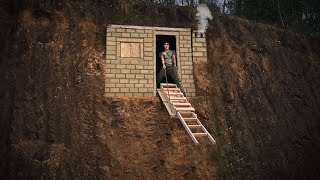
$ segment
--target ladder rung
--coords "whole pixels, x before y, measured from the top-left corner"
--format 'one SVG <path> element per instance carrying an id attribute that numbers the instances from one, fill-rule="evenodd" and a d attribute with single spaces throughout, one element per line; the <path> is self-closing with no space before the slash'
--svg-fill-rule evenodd
<path id="1" fill-rule="evenodd" d="M 171 103 L 175 106 L 191 106 L 191 104 L 189 103 Z"/>
<path id="2" fill-rule="evenodd" d="M 163 87 L 177 87 L 177 85 L 175 84 L 171 84 L 161 83 L 160 86 Z"/>
<path id="3" fill-rule="evenodd" d="M 178 107 L 193 107 L 190 105 L 185 105 L 177 104 L 173 103 L 173 106 Z"/>
<path id="4" fill-rule="evenodd" d="M 187 108 L 189 107 L 185 108 L 176 107 L 174 108 L 178 111 L 195 111 L 195 109 L 191 107 Z"/>
<path id="5" fill-rule="evenodd" d="M 202 127 L 202 125 L 189 125 L 187 126 L 191 129 L 198 129 L 196 128 L 201 129 Z"/>
<path id="6" fill-rule="evenodd" d="M 195 137 L 200 137 L 209 135 L 206 133 L 192 133 Z"/>
<path id="7" fill-rule="evenodd" d="M 174 100 L 170 99 L 172 103 L 187 103 L 187 99 L 178 100 Z"/>
<path id="8" fill-rule="evenodd" d="M 163 90 L 168 91 L 166 90 L 172 91 L 176 91 L 181 90 L 177 87 L 161 87 Z"/>
<path id="9" fill-rule="evenodd" d="M 168 94 L 168 91 L 165 91 L 166 94 L 173 95 L 183 95 L 183 93 L 179 92 L 169 92 Z"/>
<path id="10" fill-rule="evenodd" d="M 186 116 L 191 116 L 195 113 L 191 112 L 179 112 L 184 119 L 185 114 Z M 189 118 L 191 117 L 187 117 Z M 192 118 L 194 118 L 193 116 Z"/>
<path id="11" fill-rule="evenodd" d="M 198 119 L 194 118 L 182 118 L 186 121 L 196 121 Z"/>
<path id="12" fill-rule="evenodd" d="M 170 95 L 170 100 L 185 100 L 187 98 L 185 97 L 171 97 Z"/>

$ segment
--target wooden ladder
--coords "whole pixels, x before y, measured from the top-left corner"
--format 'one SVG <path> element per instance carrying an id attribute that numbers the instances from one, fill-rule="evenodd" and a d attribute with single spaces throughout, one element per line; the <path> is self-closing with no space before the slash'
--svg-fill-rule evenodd
<path id="1" fill-rule="evenodd" d="M 213 144 L 216 144 L 216 142 L 209 132 L 207 130 L 202 124 L 195 113 L 195 110 L 177 86 L 174 84 L 161 83 L 160 85 L 160 89 L 157 90 L 158 93 L 163 102 L 171 117 L 178 117 L 191 138 L 195 144 L 199 144 L 197 137 L 202 137 L 206 136 Z"/>

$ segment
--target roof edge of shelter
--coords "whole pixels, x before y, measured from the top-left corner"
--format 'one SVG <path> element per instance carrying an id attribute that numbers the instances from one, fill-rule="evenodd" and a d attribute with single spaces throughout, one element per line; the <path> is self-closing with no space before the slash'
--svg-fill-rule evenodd
<path id="1" fill-rule="evenodd" d="M 107 27 L 109 28 L 123 28 L 140 29 L 144 29 L 160 31 L 189 31 L 192 29 L 190 28 L 178 28 L 162 27 L 158 27 L 144 26 L 140 26 L 126 25 L 122 25 L 112 24 Z"/>

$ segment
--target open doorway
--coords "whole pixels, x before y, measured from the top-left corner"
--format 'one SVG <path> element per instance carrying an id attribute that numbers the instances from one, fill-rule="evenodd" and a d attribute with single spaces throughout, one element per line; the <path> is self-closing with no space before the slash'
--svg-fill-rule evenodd
<path id="1" fill-rule="evenodd" d="M 169 42 L 170 46 L 170 50 L 172 50 L 176 51 L 176 37 L 172 35 L 156 35 L 156 59 L 155 57 L 156 63 L 156 76 L 155 78 L 156 80 L 159 73 L 162 68 L 162 65 L 160 55 L 161 52 L 164 51 L 164 47 L 163 46 L 164 42 Z M 169 76 L 168 79 L 168 83 L 174 83 L 174 82 Z M 178 59 L 176 55 L 176 61 L 178 67 Z M 157 84 L 157 89 L 161 87 L 158 87 L 161 85 Z M 165 80 L 165 78 L 163 81 L 164 84 Z"/>

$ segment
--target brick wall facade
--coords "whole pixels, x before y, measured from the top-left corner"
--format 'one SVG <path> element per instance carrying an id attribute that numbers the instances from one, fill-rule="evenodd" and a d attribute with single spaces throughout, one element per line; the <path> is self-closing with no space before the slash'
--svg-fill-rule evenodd
<path id="1" fill-rule="evenodd" d="M 197 31 L 193 31 L 192 35 L 193 57 L 193 61 L 200 61 L 207 62 L 207 51 L 206 38 L 205 33 L 198 33 Z"/>
<path id="2" fill-rule="evenodd" d="M 152 27 L 136 26 L 112 25 L 107 28 L 106 45 L 105 78 L 105 96 L 109 97 L 114 96 L 156 96 L 156 90 L 156 35 L 172 35 L 176 37 L 176 49 L 179 62 L 179 75 L 186 91 L 187 96 L 195 96 L 195 88 L 194 84 L 192 58 L 193 57 L 201 58 L 201 54 L 203 56 L 201 60 L 206 60 L 206 50 L 200 49 L 206 47 L 205 38 L 199 39 L 195 39 L 191 37 L 191 29 Z M 197 43 L 195 48 L 193 45 L 193 49 L 197 52 L 192 52 L 192 42 Z"/>

